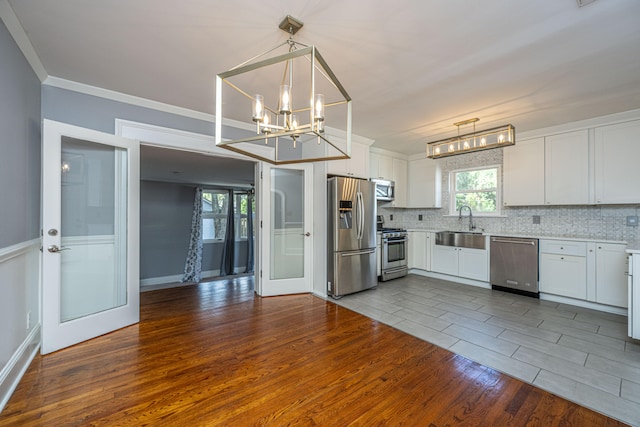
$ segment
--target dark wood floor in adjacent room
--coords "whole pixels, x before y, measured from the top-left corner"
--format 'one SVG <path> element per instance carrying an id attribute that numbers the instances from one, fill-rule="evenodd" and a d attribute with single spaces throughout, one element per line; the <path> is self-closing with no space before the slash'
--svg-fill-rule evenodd
<path id="1" fill-rule="evenodd" d="M 334 304 L 309 295 L 262 298 L 253 296 L 251 277 L 227 281 L 218 281 L 192 286 L 146 292 L 141 295 L 141 323 L 46 356 L 37 356 L 0 416 L 0 426 L 144 426 L 241 426 L 264 425 L 374 426 L 521 425 L 608 426 L 623 424 Z"/>

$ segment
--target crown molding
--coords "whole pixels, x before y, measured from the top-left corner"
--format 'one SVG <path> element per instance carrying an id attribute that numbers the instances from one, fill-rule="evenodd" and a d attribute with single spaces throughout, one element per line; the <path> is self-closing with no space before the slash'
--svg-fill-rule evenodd
<path id="1" fill-rule="evenodd" d="M 27 35 L 19 21 L 13 9 L 7 0 L 0 0 L 0 18 L 4 23 L 16 43 L 40 81 L 43 82 L 48 76 L 47 72 L 45 69 Z"/>

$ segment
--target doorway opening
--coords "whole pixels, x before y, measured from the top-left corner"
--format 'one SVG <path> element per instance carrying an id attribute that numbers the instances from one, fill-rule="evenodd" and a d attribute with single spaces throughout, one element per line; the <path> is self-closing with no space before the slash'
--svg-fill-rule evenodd
<path id="1" fill-rule="evenodd" d="M 188 285 L 219 279 L 254 275 L 255 233 L 254 221 L 256 209 L 254 193 L 256 163 L 252 161 L 206 155 L 201 153 L 148 145 L 141 143 L 140 150 L 140 275 L 141 291 Z M 193 264 L 198 260 L 197 275 L 193 274 L 196 269 Z M 197 257 L 193 251 L 199 249 Z"/>

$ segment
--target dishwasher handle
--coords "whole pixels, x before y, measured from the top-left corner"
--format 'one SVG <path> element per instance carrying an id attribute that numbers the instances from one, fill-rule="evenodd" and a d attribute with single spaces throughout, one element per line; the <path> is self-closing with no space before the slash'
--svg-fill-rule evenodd
<path id="1" fill-rule="evenodd" d="M 521 239 L 523 240 L 517 239 L 504 239 L 493 237 L 491 239 L 492 242 L 501 243 L 508 243 L 519 244 L 530 245 L 535 246 L 536 244 L 534 240 L 527 240 Z"/>

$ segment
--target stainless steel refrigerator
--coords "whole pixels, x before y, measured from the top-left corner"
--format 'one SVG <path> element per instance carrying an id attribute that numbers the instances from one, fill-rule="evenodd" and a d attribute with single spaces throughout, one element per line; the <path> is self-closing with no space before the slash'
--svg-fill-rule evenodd
<path id="1" fill-rule="evenodd" d="M 328 179 L 328 277 L 328 294 L 335 298 L 377 286 L 376 263 L 376 213 L 375 184 L 367 180 L 343 177 L 333 177 Z"/>

